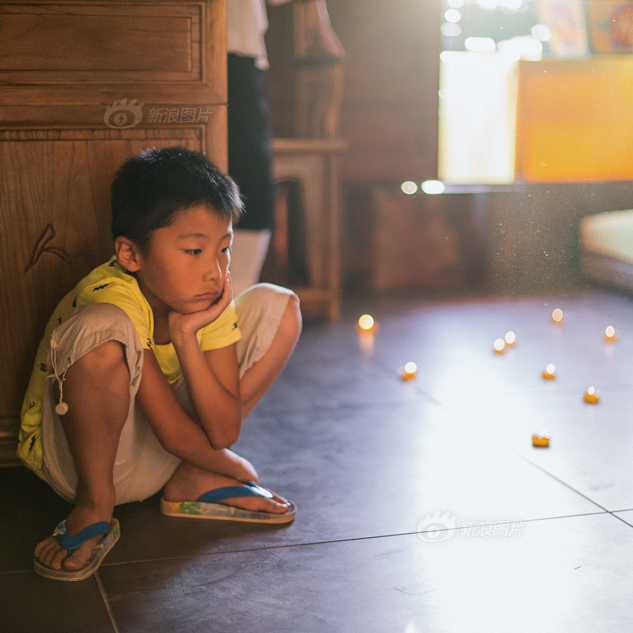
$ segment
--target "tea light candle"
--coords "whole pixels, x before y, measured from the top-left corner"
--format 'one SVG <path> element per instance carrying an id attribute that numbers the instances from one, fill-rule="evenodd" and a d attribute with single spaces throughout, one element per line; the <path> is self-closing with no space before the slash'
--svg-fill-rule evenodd
<path id="1" fill-rule="evenodd" d="M 516 334 L 512 331 L 508 331 L 505 336 L 504 339 L 505 343 L 510 347 L 514 346 L 516 342 Z"/>
<path id="2" fill-rule="evenodd" d="M 506 344 L 504 340 L 500 338 L 495 340 L 493 346 L 495 354 L 503 354 L 505 350 Z"/>
<path id="3" fill-rule="evenodd" d="M 542 448 L 549 447 L 550 437 L 546 435 L 533 434 L 532 438 L 532 442 L 534 447 Z"/>
<path id="4" fill-rule="evenodd" d="M 413 380 L 417 374 L 417 365 L 413 362 L 409 362 L 399 369 L 399 374 L 402 380 L 407 381 Z"/>
<path id="5" fill-rule="evenodd" d="M 547 380 L 551 380 L 555 379 L 556 376 L 555 371 L 555 365 L 553 364 L 548 364 L 544 371 L 542 373 L 542 377 Z"/>
<path id="6" fill-rule="evenodd" d="M 591 404 L 597 404 L 599 401 L 599 397 L 596 393 L 596 389 L 592 386 L 587 389 L 584 395 L 584 402 Z"/>
<path id="7" fill-rule="evenodd" d="M 374 320 L 372 316 L 368 314 L 363 314 L 359 319 L 356 328 L 358 333 L 376 333 L 379 327 L 378 323 Z"/>
<path id="8" fill-rule="evenodd" d="M 553 323 L 559 325 L 563 323 L 563 312 L 561 309 L 557 308 L 552 313 L 552 317 L 551 315 L 552 321 Z"/>
<path id="9" fill-rule="evenodd" d="M 613 326 L 608 326 L 605 331 L 605 336 L 604 334 L 605 341 L 610 342 L 615 342 L 617 339 L 617 335 Z"/>

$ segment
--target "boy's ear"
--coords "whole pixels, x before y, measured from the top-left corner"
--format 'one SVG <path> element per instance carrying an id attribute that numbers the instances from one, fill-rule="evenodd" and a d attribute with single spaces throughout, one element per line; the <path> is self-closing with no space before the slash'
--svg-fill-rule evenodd
<path id="1" fill-rule="evenodd" d="M 133 241 L 123 236 L 120 236 L 115 239 L 115 251 L 117 259 L 120 265 L 130 272 L 135 272 L 139 270 L 141 265 L 141 257 L 139 249 Z"/>

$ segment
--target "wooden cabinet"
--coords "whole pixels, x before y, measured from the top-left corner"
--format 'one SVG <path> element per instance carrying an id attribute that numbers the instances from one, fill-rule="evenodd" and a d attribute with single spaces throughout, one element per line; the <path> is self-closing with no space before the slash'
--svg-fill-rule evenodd
<path id="1" fill-rule="evenodd" d="M 110 184 L 117 167 L 129 156 L 149 147 L 180 145 L 207 153 L 221 168 L 227 169 L 225 0 L 171 0 L 164 2 L 141 0 L 67 3 L 39 0 L 35 2 L 0 2 L 0 345 L 2 360 L 0 367 L 0 465 L 14 462 L 20 407 L 39 340 L 53 307 L 84 275 L 111 255 L 110 218 Z"/>

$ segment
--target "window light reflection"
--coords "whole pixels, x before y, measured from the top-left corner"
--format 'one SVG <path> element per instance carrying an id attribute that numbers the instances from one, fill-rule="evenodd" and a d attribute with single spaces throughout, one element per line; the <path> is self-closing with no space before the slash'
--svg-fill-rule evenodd
<path id="1" fill-rule="evenodd" d="M 441 194 L 445 191 L 445 186 L 441 181 L 435 180 L 427 180 L 422 183 L 422 189 L 424 193 L 432 195 Z"/>
<path id="2" fill-rule="evenodd" d="M 440 28 L 442 35 L 449 37 L 455 37 L 461 35 L 461 27 L 457 24 L 447 22 L 442 24 Z"/>

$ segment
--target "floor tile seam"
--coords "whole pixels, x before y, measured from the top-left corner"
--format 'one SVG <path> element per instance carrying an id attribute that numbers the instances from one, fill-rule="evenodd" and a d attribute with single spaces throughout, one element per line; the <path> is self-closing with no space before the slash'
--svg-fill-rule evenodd
<path id="1" fill-rule="evenodd" d="M 340 543 L 355 542 L 410 536 L 414 536 L 427 533 L 454 531 L 465 529 L 466 525 L 438 530 L 428 530 L 398 533 L 355 537 L 346 538 L 266 546 L 232 550 L 217 551 L 200 554 L 125 561 L 102 563 L 101 568 L 146 563 L 157 563 L 169 561 L 202 558 L 221 555 L 238 554 L 253 552 L 296 548 Z M 589 516 L 600 516 L 612 513 L 606 511 L 600 512 L 579 513 L 549 517 L 541 517 L 530 519 L 494 521 L 487 521 L 475 527 L 485 527 L 499 525 L 505 525 L 530 523 L 561 520 Z"/>
<path id="2" fill-rule="evenodd" d="M 98 571 L 96 571 L 94 575 L 103 601 L 109 616 L 111 622 L 113 627 L 114 633 L 120 633 L 120 630 L 116 622 L 116 620 L 108 598 L 107 593 L 101 579 Z"/>
<path id="3" fill-rule="evenodd" d="M 310 546 L 359 541 L 374 540 L 386 538 L 393 538 L 416 535 L 433 532 L 456 531 L 472 526 L 457 526 L 453 528 L 449 528 L 438 530 L 430 530 L 385 534 L 334 539 L 257 547 L 241 549 L 218 551 L 199 554 L 115 562 L 102 562 L 101 568 L 143 563 L 149 563 L 207 557 L 228 554 L 235 554 L 280 549 L 286 549 Z M 561 520 L 573 518 L 593 516 L 612 515 L 616 512 L 624 511 L 612 511 L 605 510 L 598 512 L 574 513 L 574 514 L 515 520 L 486 521 L 475 527 L 485 527 L 493 525 L 507 525 L 517 523 L 531 523 Z M 0 576 L 6 576 L 18 574 L 36 573 L 31 569 L 23 570 L 0 571 Z"/>
<path id="4" fill-rule="evenodd" d="M 633 528 L 633 523 L 628 522 L 618 515 L 618 513 L 630 511 L 631 510 L 610 510 L 602 506 L 583 493 L 579 491 L 572 486 L 568 484 L 548 471 L 530 461 L 530 460 L 520 455 L 518 456 L 523 459 L 543 472 L 547 475 L 568 488 L 577 494 L 581 496 L 591 503 L 602 509 L 604 514 L 608 514 L 612 516 L 616 519 Z"/>
<path id="5" fill-rule="evenodd" d="M 563 480 L 552 473 L 521 454 L 514 451 L 515 455 L 542 472 L 552 479 L 559 483 L 607 513 L 611 514 L 614 512 L 609 510 L 588 496 L 578 490 Z"/>
<path id="6" fill-rule="evenodd" d="M 616 512 L 609 512 L 614 518 L 620 521 L 626 525 L 633 528 L 633 523 L 631 523 L 615 513 Z"/>

